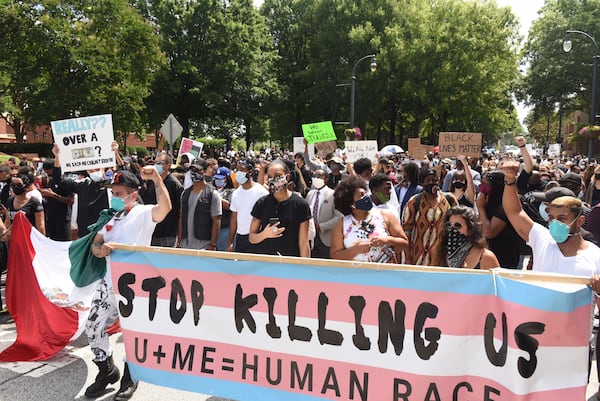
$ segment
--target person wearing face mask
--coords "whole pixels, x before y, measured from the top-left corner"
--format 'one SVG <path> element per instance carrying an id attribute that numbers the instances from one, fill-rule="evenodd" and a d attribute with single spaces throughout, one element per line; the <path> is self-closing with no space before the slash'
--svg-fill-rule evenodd
<path id="1" fill-rule="evenodd" d="M 450 208 L 457 205 L 456 199 L 452 194 L 442 192 L 439 187 L 436 171 L 431 169 L 421 172 L 423 192 L 412 197 L 407 203 L 402 216 L 402 225 L 409 239 L 409 250 L 406 262 L 418 265 L 440 266 L 442 262 L 441 248 L 442 244 L 442 234 L 444 230 L 444 217 Z"/>
<path id="2" fill-rule="evenodd" d="M 76 219 L 77 225 L 77 237 L 81 238 L 89 233 L 88 227 L 97 221 L 101 211 L 109 207 L 110 190 L 104 180 L 104 173 L 103 169 L 91 169 L 87 171 L 88 177 L 81 181 L 63 177 L 61 172 L 60 153 L 58 146 L 54 144 L 52 151 L 54 155 L 54 167 L 53 178 L 55 181 L 55 185 L 64 186 L 66 192 L 77 194 L 77 215 Z M 115 154 L 115 159 L 118 166 L 123 166 L 123 161 L 119 154 L 117 142 L 112 142 L 112 149 Z"/>
<path id="3" fill-rule="evenodd" d="M 502 202 L 502 198 L 505 187 L 504 183 L 505 179 L 502 171 L 490 171 L 482 179 L 479 196 L 477 198 L 476 202 L 479 218 L 483 226 L 484 234 L 488 242 L 489 248 L 494 252 L 503 268 L 521 269 L 524 258 L 520 255 L 526 255 L 528 250 L 526 245 L 516 232 L 511 222 L 507 217 Z"/>
<path id="4" fill-rule="evenodd" d="M 249 241 L 250 226 L 252 219 L 251 213 L 256 201 L 269 193 L 265 187 L 255 182 L 253 178 L 253 173 L 255 169 L 254 162 L 249 158 L 244 158 L 237 161 L 236 167 L 235 178 L 238 186 L 232 194 L 230 205 L 231 217 L 229 229 L 228 248 L 228 252 L 252 252 L 252 247 Z"/>
<path id="5" fill-rule="evenodd" d="M 506 214 L 520 236 L 531 246 L 533 253 L 533 270 L 543 272 L 565 274 L 589 278 L 591 287 L 596 294 L 600 293 L 600 248 L 582 238 L 581 231 L 585 219 L 583 215 L 583 203 L 574 196 L 561 196 L 552 200 L 547 207 L 549 223 L 548 229 L 530 219 L 526 213 L 522 210 L 515 185 L 519 169 L 518 162 L 505 161 L 499 166 L 505 174 L 505 188 L 502 200 Z M 596 336 L 596 349 L 600 349 L 600 337 Z M 599 304 L 597 295 L 593 300 Z M 596 368 L 600 370 L 600 363 Z"/>
<path id="6" fill-rule="evenodd" d="M 466 206 L 472 208 L 474 207 L 475 194 L 474 183 L 471 174 L 471 169 L 467 168 L 468 169 L 457 170 L 453 173 L 451 183 L 449 190 L 455 197 L 460 205 Z M 465 155 L 460 155 L 456 158 L 464 165 L 468 164 Z"/>
<path id="7" fill-rule="evenodd" d="M 329 188 L 334 189 L 340 181 L 348 177 L 348 174 L 344 173 L 343 174 L 344 164 L 343 160 L 339 157 L 332 155 L 326 160 L 326 164 L 330 171 L 327 178 L 326 184 Z"/>
<path id="8" fill-rule="evenodd" d="M 313 240 L 313 244 L 311 253 L 311 257 L 330 259 L 331 236 L 332 230 L 335 225 L 342 217 L 341 213 L 335 209 L 333 197 L 334 191 L 326 185 L 325 180 L 327 176 L 324 170 L 318 168 L 314 173 L 311 179 L 313 189 L 308 192 L 306 199 L 310 206 L 312 216 L 315 226 L 315 237 Z"/>
<path id="9" fill-rule="evenodd" d="M 156 225 L 152 238 L 151 245 L 165 247 L 175 247 L 177 242 L 181 195 L 183 191 L 183 187 L 177 179 L 173 177 L 170 171 L 173 161 L 173 157 L 164 151 L 155 156 L 154 165 L 168 192 L 172 207 L 168 214 L 161 222 Z M 157 204 L 156 193 L 153 180 L 144 180 L 140 194 L 144 204 Z"/>
<path id="10" fill-rule="evenodd" d="M 231 212 L 230 207 L 232 196 L 235 189 L 231 177 L 231 172 L 229 168 L 225 167 L 218 167 L 214 176 L 213 184 L 221 196 L 222 202 L 222 207 L 221 228 L 218 237 L 216 250 L 221 251 L 227 251 L 232 212 Z"/>
<path id="11" fill-rule="evenodd" d="M 45 225 L 44 209 L 40 201 L 27 193 L 26 189 L 33 181 L 33 176 L 30 174 L 20 174 L 13 178 L 10 185 L 12 196 L 8 198 L 6 206 L 7 214 L 6 225 L 9 230 L 17 212 L 24 212 L 28 220 L 38 231 L 45 235 L 46 234 Z"/>
<path id="12" fill-rule="evenodd" d="M 400 224 L 399 206 L 391 202 L 391 195 L 393 191 L 392 182 L 391 178 L 384 173 L 379 173 L 372 176 L 368 184 L 370 195 L 375 206 L 381 209 L 388 209 L 396 218 Z"/>
<path id="13" fill-rule="evenodd" d="M 254 249 L 256 253 L 264 254 L 290 256 L 310 257 L 310 248 L 308 236 L 309 232 L 309 221 L 312 217 L 309 205 L 305 199 L 296 192 L 291 191 L 288 187 L 288 181 L 290 177 L 290 170 L 286 163 L 279 158 L 270 163 L 267 169 L 267 185 L 270 193 L 257 200 L 251 212 L 252 218 L 249 231 L 249 242 L 254 245 Z"/>
<path id="14" fill-rule="evenodd" d="M 399 211 L 400 216 L 402 217 L 403 212 L 408 201 L 412 196 L 422 192 L 422 188 L 419 184 L 419 166 L 414 162 L 407 162 L 398 167 L 397 174 L 396 174 L 399 184 L 395 186 L 395 191 L 400 204 Z"/>
<path id="15" fill-rule="evenodd" d="M 216 250 L 216 244 L 221 225 L 222 205 L 221 198 L 218 192 L 211 184 L 207 184 L 205 178 L 205 174 L 209 164 L 203 158 L 198 158 L 191 163 L 189 171 L 192 182 L 192 186 L 184 190 L 182 194 L 178 233 L 177 247 L 192 249 L 207 250 Z"/>
<path id="16" fill-rule="evenodd" d="M 45 201 L 43 204 L 45 211 L 47 236 L 52 239 L 58 241 L 64 241 L 71 240 L 71 208 L 74 202 L 74 194 L 67 189 L 64 184 L 60 185 L 56 184 L 58 180 L 56 175 L 61 173 L 54 165 L 54 159 L 46 159 L 43 163 L 43 170 L 48 175 L 49 179 L 43 187 L 39 189 Z"/>
<path id="17" fill-rule="evenodd" d="M 494 253 L 487 248 L 487 243 L 483 234 L 482 228 L 472 207 L 459 205 L 453 207 L 446 213 L 444 221 L 445 230 L 443 234 L 442 247 L 442 255 L 445 255 L 446 266 L 456 268 L 486 269 L 501 267 Z"/>
<path id="18" fill-rule="evenodd" d="M 12 179 L 11 170 L 8 165 L 0 165 L 0 204 L 5 205 L 10 195 L 10 184 Z"/>
<path id="19" fill-rule="evenodd" d="M 156 191 L 157 205 L 142 205 L 137 202 L 140 183 L 134 174 L 125 170 L 119 170 L 114 174 L 112 185 L 111 211 L 114 213 L 108 222 L 102 226 L 94 237 L 91 247 L 92 254 L 98 259 L 107 258 L 112 251 L 111 243 L 148 246 L 157 223 L 163 220 L 171 209 L 171 203 L 162 179 L 154 166 L 145 166 L 141 172 L 143 180 L 152 180 Z M 96 398 L 105 394 L 107 385 L 118 381 L 121 373 L 114 363 L 107 330 L 118 317 L 117 303 L 112 285 L 110 258 L 106 262 L 106 274 L 100 282 L 92 299 L 92 310 L 86 323 L 86 333 L 94 358 L 93 362 L 100 370 L 94 381 L 85 391 L 86 398 Z M 130 399 L 137 388 L 137 383 L 132 380 L 127 363 L 118 390 L 113 399 L 119 401 Z"/>
<path id="20" fill-rule="evenodd" d="M 399 263 L 401 254 L 407 251 L 408 239 L 397 218 L 391 211 L 374 207 L 372 199 L 368 193 L 366 183 L 362 178 L 356 176 L 342 180 L 334 192 L 334 201 L 336 209 L 343 214 L 343 218 L 333 228 L 331 243 L 331 258 L 334 259 L 381 263 Z"/>

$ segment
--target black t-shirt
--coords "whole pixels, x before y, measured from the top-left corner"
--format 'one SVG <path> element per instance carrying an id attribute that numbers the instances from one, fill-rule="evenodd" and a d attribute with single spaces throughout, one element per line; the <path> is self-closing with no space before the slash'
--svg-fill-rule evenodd
<path id="1" fill-rule="evenodd" d="M 183 187 L 177 179 L 170 174 L 168 174 L 163 181 L 168 192 L 172 207 L 164 220 L 157 224 L 153 234 L 154 238 L 177 236 L 180 209 L 181 195 L 183 191 Z M 154 182 L 150 180 L 144 180 L 142 188 L 140 195 L 143 200 L 144 204 L 157 204 L 156 192 L 155 191 Z"/>
<path id="2" fill-rule="evenodd" d="M 500 206 L 489 218 L 496 217 L 505 222 L 507 224 L 502 231 L 495 237 L 491 239 L 488 239 L 489 248 L 496 256 L 502 268 L 515 268 L 518 266 L 520 257 L 520 251 L 522 251 L 526 245 L 522 238 L 517 233 L 511 224 L 503 209 Z"/>
<path id="3" fill-rule="evenodd" d="M 298 244 L 299 232 L 300 224 L 311 218 L 311 212 L 307 201 L 296 192 L 292 192 L 292 195 L 286 200 L 280 203 L 275 198 L 272 194 L 265 195 L 256 202 L 252 210 L 251 215 L 261 221 L 259 231 L 262 231 L 269 223 L 269 219 L 275 217 L 279 218 L 280 222 L 279 227 L 285 227 L 282 237 L 276 238 L 269 238 L 253 246 L 252 251 L 257 253 L 275 255 L 280 254 L 283 256 L 300 256 L 300 252 Z"/>
<path id="4" fill-rule="evenodd" d="M 28 201 L 24 206 L 19 209 L 15 209 L 14 203 L 15 197 L 11 196 L 7 201 L 7 208 L 9 212 L 10 219 L 13 220 L 17 212 L 21 211 L 25 213 L 26 217 L 32 225 L 34 227 L 36 227 L 35 213 L 44 211 L 44 209 L 40 201 L 36 198 L 30 197 Z"/>
<path id="5" fill-rule="evenodd" d="M 101 210 L 109 208 L 109 203 L 107 190 L 104 182 L 95 182 L 88 178 L 80 182 L 68 179 L 62 181 L 67 188 L 78 195 L 77 202 L 77 214 L 78 236 L 82 237 L 89 233 L 88 226 L 96 222 Z"/>
<path id="6" fill-rule="evenodd" d="M 69 222 L 71 219 L 71 206 L 61 202 L 59 200 L 52 198 L 46 198 L 45 206 L 46 220 L 48 226 L 55 224 Z M 71 189 L 65 182 L 58 178 L 61 174 L 61 168 L 53 168 L 53 172 L 46 187 L 53 190 L 57 194 L 64 197 L 70 197 L 73 193 Z"/>

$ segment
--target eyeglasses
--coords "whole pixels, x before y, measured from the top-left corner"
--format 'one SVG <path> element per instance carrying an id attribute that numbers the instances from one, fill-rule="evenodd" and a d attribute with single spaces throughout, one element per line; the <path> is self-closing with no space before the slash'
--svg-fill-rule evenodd
<path id="1" fill-rule="evenodd" d="M 455 223 L 450 222 L 446 222 L 446 229 L 449 230 L 453 228 L 457 230 L 460 230 L 463 226 L 463 224 L 459 222 L 453 222 Z"/>

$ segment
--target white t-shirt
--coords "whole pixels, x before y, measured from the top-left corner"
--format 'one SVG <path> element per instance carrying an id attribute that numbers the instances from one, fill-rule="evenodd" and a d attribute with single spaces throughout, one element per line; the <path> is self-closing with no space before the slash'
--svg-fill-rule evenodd
<path id="1" fill-rule="evenodd" d="M 590 277 L 594 274 L 600 274 L 600 248 L 590 242 L 587 249 L 579 251 L 577 255 L 573 256 L 565 257 L 560 250 L 556 242 L 552 238 L 548 229 L 539 224 L 534 223 L 529 235 L 529 240 L 527 244 L 531 246 L 533 253 L 533 270 L 543 272 L 566 274 L 585 277 Z"/>
<path id="2" fill-rule="evenodd" d="M 102 228 L 97 233 L 103 235 L 104 243 L 112 242 L 130 245 L 150 246 L 153 232 L 157 223 L 152 221 L 152 209 L 155 205 L 140 205 L 138 204 L 129 211 L 126 215 L 121 218 L 115 216 Z M 107 271 L 104 279 L 110 288 L 112 288 L 111 269 L 110 258 L 107 258 Z"/>
<path id="3" fill-rule="evenodd" d="M 253 186 L 247 190 L 240 186 L 233 192 L 230 204 L 230 210 L 237 213 L 237 234 L 244 235 L 248 235 L 252 218 L 251 212 L 257 200 L 269 193 L 267 189 L 263 186 L 253 182 Z"/>
<path id="4" fill-rule="evenodd" d="M 113 242 L 131 245 L 150 246 L 153 232 L 157 223 L 152 221 L 152 209 L 155 205 L 135 205 L 124 217 L 120 218 L 116 216 L 111 219 L 98 233 L 104 236 L 104 243 Z"/>

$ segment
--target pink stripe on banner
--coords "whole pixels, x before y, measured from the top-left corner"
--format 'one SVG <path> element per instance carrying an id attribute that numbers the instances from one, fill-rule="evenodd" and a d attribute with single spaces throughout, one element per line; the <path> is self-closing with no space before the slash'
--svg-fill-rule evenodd
<path id="1" fill-rule="evenodd" d="M 272 389 L 331 399 L 354 400 L 368 399 L 373 400 L 425 400 L 436 399 L 515 401 L 543 400 L 550 401 L 581 400 L 585 395 L 586 386 L 516 395 L 499 383 L 489 379 L 473 376 L 432 376 L 408 374 L 402 372 L 321 359 L 317 359 L 253 349 L 226 344 L 123 330 L 123 337 L 129 361 L 147 368 L 163 371 L 237 383 L 251 384 L 266 389 Z M 312 368 L 311 380 L 299 385 L 305 373 Z M 175 354 L 176 346 L 180 348 L 179 358 Z M 177 387 L 176 383 L 169 383 L 169 387 Z M 135 348 L 136 338 L 138 342 L 137 352 Z M 192 348 L 194 353 L 188 353 Z"/>
<path id="2" fill-rule="evenodd" d="M 443 328 L 443 334 L 458 336 L 482 336 L 487 315 L 493 313 L 496 320 L 495 338 L 501 338 L 502 311 L 506 311 L 509 347 L 517 348 L 514 331 L 522 323 L 536 321 L 545 323 L 544 333 L 534 336 L 541 346 L 586 346 L 589 341 L 589 334 L 584 330 L 567 330 L 571 327 L 579 327 L 582 321 L 590 321 L 590 310 L 586 305 L 570 313 L 544 311 L 520 305 L 488 295 L 472 295 L 448 292 L 430 292 L 406 289 L 384 288 L 373 286 L 285 279 L 255 276 L 237 276 L 232 274 L 171 269 L 162 269 L 159 274 L 166 279 L 167 286 L 158 292 L 158 298 L 169 301 L 171 293 L 170 286 L 175 277 L 180 280 L 189 297 L 190 284 L 194 279 L 203 285 L 205 305 L 233 309 L 236 285 L 242 283 L 243 297 L 256 293 L 259 303 L 250 310 L 257 312 L 268 313 L 268 306 L 262 292 L 265 286 L 276 288 L 278 293 L 274 310 L 275 315 L 287 315 L 288 293 L 292 289 L 298 294 L 297 317 L 317 318 L 319 293 L 325 290 L 328 300 L 326 315 L 327 320 L 354 323 L 355 315 L 348 303 L 351 296 L 363 296 L 366 303 L 361 320 L 362 325 L 378 326 L 378 305 L 383 301 L 389 302 L 393 311 L 396 300 L 401 300 L 406 307 L 405 328 L 413 331 L 416 313 L 420 305 L 426 301 L 438 307 L 437 317 L 426 320 L 425 327 Z M 145 278 L 158 276 L 157 270 L 150 266 L 118 262 L 111 266 L 115 273 L 130 272 L 136 275 L 136 283 L 131 286 L 137 296 L 147 297 L 148 293 L 140 288 Z M 463 316 L 467 310 L 470 316 Z M 118 285 L 113 283 L 117 291 Z"/>

